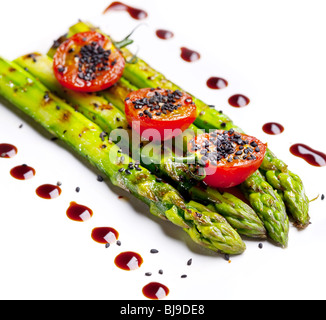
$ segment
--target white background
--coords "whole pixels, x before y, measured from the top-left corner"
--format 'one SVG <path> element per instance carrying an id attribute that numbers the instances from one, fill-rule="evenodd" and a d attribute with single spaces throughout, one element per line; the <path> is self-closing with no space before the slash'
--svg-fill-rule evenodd
<path id="1" fill-rule="evenodd" d="M 258 249 L 258 241 L 246 241 L 247 250 L 242 256 L 232 257 L 230 263 L 199 248 L 179 229 L 150 215 L 148 208 L 132 197 L 127 200 L 117 199 L 122 193 L 107 182 L 102 184 L 96 181 L 96 173 L 58 143 L 51 142 L 46 134 L 20 113 L 13 112 L 9 104 L 3 101 L 0 107 L 0 142 L 12 143 L 18 147 L 20 153 L 13 159 L 1 159 L 0 164 L 0 299 L 145 299 L 141 292 L 143 286 L 152 281 L 160 282 L 171 288 L 169 299 L 325 299 L 326 241 L 326 201 L 317 200 L 311 203 L 311 226 L 301 233 L 291 226 L 288 249 L 280 249 L 265 241 L 263 250 Z M 290 154 L 289 147 L 295 143 L 305 143 L 318 150 L 326 152 L 325 133 L 325 111 L 326 63 L 324 1 L 275 1 L 165 0 L 140 0 L 125 2 L 144 9 L 149 13 L 144 25 L 135 32 L 133 50 L 139 50 L 139 55 L 173 81 L 210 104 L 215 104 L 247 132 L 260 138 L 303 179 L 310 199 L 326 192 L 326 169 L 313 167 Z M 79 19 L 88 20 L 120 40 L 140 23 L 123 12 L 100 13 L 111 3 L 107 0 L 29 1 L 1 1 L 0 14 L 0 28 L 1 32 L 0 55 L 9 59 L 34 51 L 46 52 L 53 41 Z M 90 236 L 93 227 L 112 226 L 120 232 L 121 247 L 116 246 L 106 249 L 92 240 Z M 144 257 L 142 269 L 129 273 L 116 268 L 113 262 L 118 253 L 129 250 L 138 252 Z M 71 222 L 64 214 L 71 200 L 93 208 L 94 217 L 86 223 Z M 55 183 L 61 180 L 63 193 L 59 199 L 48 201 L 35 196 L 35 188 L 44 183 Z M 35 179 L 23 182 L 14 180 L 9 174 L 10 168 L 26 162 L 37 170 Z M 236 109 L 229 106 L 226 100 L 235 93 L 246 94 L 252 102 L 247 108 Z M 179 58 L 181 45 L 201 52 L 201 60 L 190 65 Z M 262 132 L 262 124 L 275 120 L 285 126 L 285 132 L 278 136 L 268 136 Z M 206 80 L 212 76 L 220 76 L 229 81 L 229 87 L 220 91 L 212 91 L 206 87 Z M 163 41 L 156 38 L 154 32 L 158 27 L 173 31 L 175 36 L 172 40 Z M 148 253 L 154 248 L 161 252 L 157 255 Z M 192 268 L 186 265 L 190 258 L 194 259 Z M 152 278 L 144 277 L 145 272 L 153 272 Z M 158 269 L 164 269 L 164 275 L 158 275 Z M 182 274 L 188 274 L 188 279 L 181 279 Z M 80 194 L 75 192 L 76 186 L 81 188 Z"/>

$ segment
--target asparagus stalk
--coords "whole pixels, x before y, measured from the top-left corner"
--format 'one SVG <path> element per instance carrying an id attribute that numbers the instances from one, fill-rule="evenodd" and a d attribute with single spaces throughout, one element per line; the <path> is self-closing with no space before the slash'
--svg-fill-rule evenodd
<path id="1" fill-rule="evenodd" d="M 302 180 L 295 174 L 290 171 L 285 163 L 279 159 L 269 150 L 268 151 L 261 169 L 262 173 L 270 184 L 280 193 L 288 211 L 296 221 L 296 225 L 300 228 L 304 228 L 308 226 L 310 222 L 309 211 L 309 200 L 306 195 Z M 183 90 L 172 82 L 165 78 L 163 74 L 159 73 L 138 57 L 136 63 L 127 63 L 124 72 L 124 77 L 138 87 L 160 87 L 173 90 Z M 203 129 L 221 129 L 228 130 L 232 128 L 239 133 L 244 131 L 233 124 L 230 118 L 223 113 L 211 108 L 205 103 L 199 99 L 193 96 L 193 99 L 196 104 L 198 112 L 198 116 L 194 124 Z M 90 30 L 93 26 L 87 23 L 80 22 L 70 28 L 68 36 L 74 33 Z M 122 48 L 121 50 L 127 62 L 134 56 L 128 49 Z M 101 32 L 98 28 L 97 31 Z"/>
<path id="2" fill-rule="evenodd" d="M 240 236 L 227 222 L 224 218 L 215 212 L 207 211 L 201 212 L 187 203 L 171 185 L 157 181 L 156 177 L 133 161 L 128 155 L 121 154 L 118 146 L 108 141 L 103 141 L 102 129 L 49 91 L 46 87 L 18 65 L 0 58 L 0 94 L 18 108 L 34 119 L 51 133 L 65 142 L 76 152 L 108 176 L 113 184 L 129 192 L 149 206 L 151 213 L 184 229 L 196 243 L 212 250 L 232 254 L 240 254 L 244 252 L 245 246 Z M 138 167 L 140 171 L 136 170 L 127 171 L 130 163 L 134 167 Z M 126 160 L 123 164 L 121 160 L 122 155 Z"/>
<path id="3" fill-rule="evenodd" d="M 146 168 L 160 176 L 166 178 L 174 184 L 176 188 L 185 193 L 193 199 L 209 204 L 213 204 L 217 212 L 221 213 L 236 230 L 239 233 L 246 236 L 256 238 L 266 238 L 266 231 L 263 224 L 251 207 L 239 199 L 227 193 L 222 194 L 211 188 L 207 188 L 197 183 L 188 172 L 190 170 L 188 164 L 176 162 L 173 152 L 170 149 L 170 154 L 165 154 L 161 159 L 161 153 L 155 155 L 151 158 L 141 164 Z M 109 105 L 112 106 L 109 112 L 104 108 L 102 108 L 103 100 L 102 96 L 98 94 L 85 94 L 71 91 L 64 88 L 60 85 L 53 74 L 52 61 L 48 56 L 38 54 L 34 54 L 32 59 L 29 55 L 17 58 L 15 62 L 24 68 L 27 68 L 31 74 L 42 82 L 47 87 L 66 100 L 87 117 L 96 123 L 108 133 L 117 128 L 122 123 L 125 127 L 127 122 L 124 114 L 120 114 L 115 109 L 115 105 Z M 123 86 L 122 83 L 128 84 L 125 80 L 121 80 L 121 85 L 115 86 L 114 89 L 115 95 L 110 92 L 106 92 L 112 101 L 123 111 L 124 107 L 123 98 L 130 87 Z M 119 114 L 119 121 L 117 122 L 115 116 Z M 131 133 L 127 134 L 130 138 Z"/>

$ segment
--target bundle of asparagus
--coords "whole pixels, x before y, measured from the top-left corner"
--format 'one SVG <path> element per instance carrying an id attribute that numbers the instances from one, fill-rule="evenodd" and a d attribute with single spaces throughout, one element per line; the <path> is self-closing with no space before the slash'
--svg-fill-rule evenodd
<path id="1" fill-rule="evenodd" d="M 59 44 L 74 34 L 91 30 L 101 31 L 86 23 L 80 22 L 71 27 L 67 35 L 60 38 L 50 50 L 47 56 L 37 53 L 26 55 L 11 62 L 0 59 L 0 93 L 68 144 L 106 174 L 114 184 L 124 188 L 149 205 L 152 213 L 185 229 L 194 241 L 210 249 L 230 254 L 240 254 L 246 247 L 238 234 L 256 238 L 266 238 L 266 232 L 270 238 L 283 247 L 287 247 L 289 227 L 289 220 L 286 209 L 301 229 L 309 224 L 308 203 L 302 182 L 298 176 L 289 171 L 286 165 L 268 150 L 260 170 L 251 175 L 242 185 L 242 190 L 249 201 L 251 207 L 233 195 L 207 186 L 194 176 L 191 165 L 179 161 L 172 150 L 158 155 L 159 159 L 150 158 L 145 161 L 140 156 L 141 164 L 132 159 L 127 155 L 122 155 L 119 147 L 110 140 L 106 143 L 104 138 L 117 129 L 129 130 L 124 110 L 124 100 L 130 92 L 146 87 L 159 87 L 174 90 L 182 90 L 140 59 L 130 59 L 134 56 L 125 48 L 120 48 L 126 61 L 123 77 L 113 86 L 107 90 L 94 94 L 78 92 L 66 89 L 59 84 L 53 73 L 52 58 Z M 226 115 L 211 108 L 199 99 L 193 97 L 198 114 L 194 124 L 190 127 L 195 134 L 204 129 L 217 129 L 243 131 L 234 125 Z M 127 136 L 123 142 L 131 151 L 132 146 Z M 117 153 L 115 159 L 107 159 L 111 150 Z M 77 137 L 73 134 L 83 127 L 83 133 Z M 164 183 L 155 176 L 163 177 L 169 183 Z M 46 105 L 48 108 L 38 109 L 37 105 Z M 58 117 L 58 109 L 62 113 L 62 117 Z M 58 97 L 49 91 L 55 92 Z M 186 203 L 185 198 L 191 201 Z"/>
<path id="2" fill-rule="evenodd" d="M 109 177 L 113 184 L 129 192 L 149 206 L 151 213 L 184 229 L 195 242 L 216 252 L 221 252 L 229 254 L 241 254 L 245 249 L 245 245 L 239 235 L 227 222 L 222 216 L 211 210 L 193 202 L 187 203 L 171 185 L 159 181 L 156 177 L 125 154 L 121 154 L 120 147 L 108 141 L 103 141 L 103 130 L 80 113 L 76 112 L 72 107 L 54 94 L 39 81 L 18 65 L 0 58 L 0 94 L 17 107 L 35 120 L 51 133 L 69 145 L 75 152 L 84 157 L 92 164 Z"/>

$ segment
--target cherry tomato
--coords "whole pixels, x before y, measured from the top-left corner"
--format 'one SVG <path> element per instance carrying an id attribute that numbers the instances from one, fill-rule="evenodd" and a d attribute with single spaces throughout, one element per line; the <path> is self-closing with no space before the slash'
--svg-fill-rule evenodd
<path id="1" fill-rule="evenodd" d="M 195 121 L 197 114 L 196 109 L 197 109 L 190 95 L 178 90 L 174 91 L 161 89 L 146 88 L 131 92 L 125 100 L 125 113 L 129 123 L 139 134 L 145 138 L 153 141 L 166 140 L 179 135 L 184 131 Z"/>
<path id="2" fill-rule="evenodd" d="M 103 90 L 115 84 L 122 76 L 125 64 L 125 60 L 119 51 L 113 45 L 109 38 L 95 31 L 91 31 L 76 34 L 60 45 L 54 57 L 54 64 L 53 62 L 54 73 L 60 84 L 67 88 L 77 91 L 86 92 L 95 92 Z"/>
<path id="3" fill-rule="evenodd" d="M 204 167 L 206 175 L 204 182 L 211 187 L 220 188 L 230 188 L 241 184 L 261 166 L 266 152 L 267 145 L 263 143 L 254 137 L 238 133 L 231 129 L 230 131 L 223 131 L 219 130 L 209 133 L 205 133 L 198 136 L 189 143 L 188 147 L 188 151 L 196 154 L 200 166 Z"/>

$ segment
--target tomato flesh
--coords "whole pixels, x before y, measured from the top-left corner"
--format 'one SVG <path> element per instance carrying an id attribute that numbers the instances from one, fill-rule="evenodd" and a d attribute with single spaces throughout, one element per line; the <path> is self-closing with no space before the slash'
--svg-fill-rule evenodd
<path id="1" fill-rule="evenodd" d="M 188 151 L 197 155 L 200 165 L 204 167 L 206 175 L 204 182 L 211 187 L 220 188 L 230 188 L 241 184 L 261 166 L 266 153 L 267 145 L 263 143 L 254 137 L 238 133 L 231 129 L 230 131 L 225 131 L 219 130 L 209 133 L 205 133 L 198 136 L 189 143 L 188 147 Z"/>
<path id="2" fill-rule="evenodd" d="M 95 31 L 91 31 L 76 34 L 60 45 L 54 57 L 53 67 L 55 75 L 60 84 L 69 89 L 84 92 L 96 92 L 106 89 L 116 83 L 122 76 L 125 64 L 125 60 L 119 51 L 113 45 L 109 38 Z"/>
<path id="3" fill-rule="evenodd" d="M 178 90 L 174 91 L 161 89 L 145 88 L 130 93 L 125 101 L 125 113 L 128 121 L 135 131 L 146 139 L 154 141 L 165 140 L 170 139 L 179 135 L 183 132 L 195 121 L 197 114 L 197 109 L 190 95 L 187 94 Z"/>

